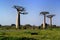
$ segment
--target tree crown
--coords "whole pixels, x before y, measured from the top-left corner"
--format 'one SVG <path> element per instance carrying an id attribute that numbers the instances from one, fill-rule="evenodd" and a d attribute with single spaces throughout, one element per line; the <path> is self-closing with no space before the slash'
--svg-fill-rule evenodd
<path id="1" fill-rule="evenodd" d="M 45 14 L 49 14 L 49 12 L 41 12 L 40 14 L 47 15 Z"/>
<path id="2" fill-rule="evenodd" d="M 48 18 L 51 18 L 56 15 L 47 15 Z"/>

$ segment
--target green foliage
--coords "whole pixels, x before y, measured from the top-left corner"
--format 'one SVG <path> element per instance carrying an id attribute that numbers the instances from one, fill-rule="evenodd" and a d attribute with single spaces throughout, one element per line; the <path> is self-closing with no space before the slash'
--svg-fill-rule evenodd
<path id="1" fill-rule="evenodd" d="M 3 27 L 4 28 L 0 28 L 0 40 L 60 40 L 60 28 L 50 28 L 42 30 L 43 29 L 31 29 L 33 30 L 29 29 L 17 29 L 17 30 L 12 28 L 15 28 L 13 27 L 9 29 L 8 30 Z M 31 35 L 31 33 L 38 33 L 38 35 Z"/>

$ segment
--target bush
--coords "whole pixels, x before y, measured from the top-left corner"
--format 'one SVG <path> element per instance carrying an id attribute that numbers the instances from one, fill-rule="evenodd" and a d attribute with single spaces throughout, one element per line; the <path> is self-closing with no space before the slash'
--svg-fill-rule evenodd
<path id="1" fill-rule="evenodd" d="M 41 27 L 42 26 L 39 26 L 39 30 Z"/>
<path id="2" fill-rule="evenodd" d="M 17 26 L 15 24 L 11 24 L 11 26 Z"/>
<path id="3" fill-rule="evenodd" d="M 56 28 L 56 25 L 51 26 L 54 28 Z"/>
<path id="4" fill-rule="evenodd" d="M 26 26 L 25 24 L 23 28 L 26 29 L 33 27 L 29 24 L 26 24 Z"/>
<path id="5" fill-rule="evenodd" d="M 0 26 L 2 26 L 1 23 Z"/>

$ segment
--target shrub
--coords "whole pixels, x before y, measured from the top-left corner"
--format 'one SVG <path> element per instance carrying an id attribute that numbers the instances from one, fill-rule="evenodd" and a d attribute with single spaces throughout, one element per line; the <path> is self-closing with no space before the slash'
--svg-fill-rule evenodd
<path id="1" fill-rule="evenodd" d="M 26 24 L 26 26 L 25 24 L 23 28 L 26 29 L 33 27 L 29 24 Z"/>
<path id="2" fill-rule="evenodd" d="M 11 24 L 11 26 L 17 26 L 15 24 Z"/>
<path id="3" fill-rule="evenodd" d="M 51 26 L 54 28 L 56 28 L 56 25 Z"/>

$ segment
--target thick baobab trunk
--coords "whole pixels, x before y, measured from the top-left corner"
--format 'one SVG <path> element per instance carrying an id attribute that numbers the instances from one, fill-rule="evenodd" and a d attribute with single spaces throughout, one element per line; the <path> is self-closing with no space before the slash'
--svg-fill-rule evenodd
<path id="1" fill-rule="evenodd" d="M 43 27 L 43 29 L 45 29 L 46 17 L 46 15 L 44 15 Z"/>
<path id="2" fill-rule="evenodd" d="M 20 24 L 20 12 L 18 12 L 16 20 L 16 28 L 19 28 Z"/>
<path id="3" fill-rule="evenodd" d="M 52 26 L 52 18 L 50 18 L 50 26 Z"/>

